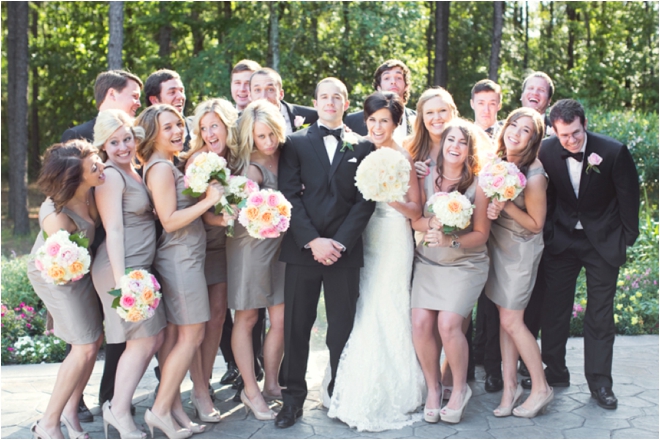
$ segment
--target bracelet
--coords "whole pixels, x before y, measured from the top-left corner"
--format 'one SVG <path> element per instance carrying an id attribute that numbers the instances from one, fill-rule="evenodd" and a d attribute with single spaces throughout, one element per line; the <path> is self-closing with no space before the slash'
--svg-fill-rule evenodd
<path id="1" fill-rule="evenodd" d="M 433 229 L 431 226 L 431 224 L 430 224 L 433 217 L 434 216 L 430 217 L 429 218 L 427 223 L 428 229 L 428 230 Z"/>

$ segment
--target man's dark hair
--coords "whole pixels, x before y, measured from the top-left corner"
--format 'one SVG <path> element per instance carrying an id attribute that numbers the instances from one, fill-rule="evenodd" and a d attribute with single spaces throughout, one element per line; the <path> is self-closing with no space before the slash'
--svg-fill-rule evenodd
<path id="1" fill-rule="evenodd" d="M 534 77 L 538 77 L 543 78 L 547 82 L 549 90 L 549 103 L 554 93 L 555 89 L 554 84 L 551 78 L 546 73 L 539 71 L 535 71 L 529 75 L 524 79 L 522 87 L 522 91 L 524 92 L 526 85 L 528 80 Z"/>
<path id="2" fill-rule="evenodd" d="M 475 94 L 483 92 L 494 92 L 498 94 L 501 100 L 502 95 L 501 88 L 498 84 L 493 81 L 489 79 L 484 79 L 477 82 L 473 87 L 471 91 L 471 99 L 474 99 Z"/>
<path id="3" fill-rule="evenodd" d="M 110 70 L 98 74 L 95 81 L 94 90 L 94 95 L 97 109 L 99 109 L 110 89 L 114 89 L 120 93 L 127 85 L 129 80 L 135 81 L 142 90 L 143 85 L 142 81 L 135 75 L 129 72 L 122 70 Z"/>
<path id="4" fill-rule="evenodd" d="M 250 79 L 250 89 L 251 87 L 251 82 L 252 78 L 257 75 L 265 75 L 271 77 L 279 88 L 282 89 L 283 85 L 282 84 L 282 79 L 279 73 L 275 70 L 266 66 L 255 71 L 252 75 Z"/>
<path id="5" fill-rule="evenodd" d="M 568 124 L 572 123 L 576 117 L 579 118 L 581 125 L 585 125 L 586 118 L 584 109 L 580 103 L 572 99 L 562 99 L 552 106 L 549 115 L 550 123 L 554 128 L 556 121 L 561 120 L 563 123 Z"/>
<path id="6" fill-rule="evenodd" d="M 245 59 L 238 62 L 233 68 L 230 74 L 230 78 L 232 78 L 234 74 L 246 71 L 254 72 L 261 69 L 261 67 L 256 61 Z"/>
<path id="7" fill-rule="evenodd" d="M 172 70 L 166 69 L 161 69 L 151 74 L 146 80 L 144 89 L 146 101 L 146 106 L 148 107 L 152 105 L 149 97 L 155 96 L 159 101 L 162 88 L 161 84 L 172 79 L 180 79 L 180 75 L 176 72 Z"/>
<path id="8" fill-rule="evenodd" d="M 404 75 L 404 82 L 408 87 L 411 83 L 411 74 L 410 70 L 401 60 L 391 59 L 386 61 L 378 67 L 374 74 L 373 85 L 373 89 L 377 91 L 380 86 L 381 82 L 381 78 L 383 73 L 396 67 L 401 67 L 403 71 Z M 404 105 L 409 100 L 410 94 L 409 88 L 407 87 L 407 90 L 404 92 L 403 97 Z"/>

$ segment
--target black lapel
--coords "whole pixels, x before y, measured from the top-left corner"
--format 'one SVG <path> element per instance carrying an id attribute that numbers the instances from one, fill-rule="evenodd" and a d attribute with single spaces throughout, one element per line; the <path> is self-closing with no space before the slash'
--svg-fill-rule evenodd
<path id="1" fill-rule="evenodd" d="M 295 116 L 293 112 L 293 109 L 292 105 L 284 101 L 280 101 L 283 106 L 285 107 L 289 117 L 289 123 L 293 132 L 297 131 L 296 130 L 294 123 Z"/>
<path id="2" fill-rule="evenodd" d="M 559 179 L 564 186 L 566 191 L 569 191 L 571 199 L 577 201 L 577 199 L 570 177 L 568 169 L 568 159 L 562 159 L 561 155 L 563 148 L 557 138 L 557 147 L 555 148 L 554 157 L 557 162 L 559 175 Z"/>
<path id="3" fill-rule="evenodd" d="M 307 134 L 308 141 L 310 145 L 317 155 L 319 160 L 322 165 L 324 170 L 327 172 L 330 170 L 331 164 L 329 159 L 327 153 L 324 142 L 319 129 L 318 124 L 312 124 L 309 128 Z"/>
<path id="4" fill-rule="evenodd" d="M 332 178 L 344 156 L 345 152 L 345 150 L 343 147 L 343 140 L 341 140 L 337 145 L 329 174 L 329 178 Z"/>
<path id="5" fill-rule="evenodd" d="M 586 171 L 588 164 L 588 157 L 593 151 L 593 144 L 592 146 L 593 137 L 591 133 L 587 132 L 587 143 L 585 148 L 585 152 L 582 164 L 582 173 L 580 181 L 579 191 L 579 198 L 583 197 L 587 187 L 591 179 L 591 174 L 596 173 L 592 169 L 588 174 Z"/>

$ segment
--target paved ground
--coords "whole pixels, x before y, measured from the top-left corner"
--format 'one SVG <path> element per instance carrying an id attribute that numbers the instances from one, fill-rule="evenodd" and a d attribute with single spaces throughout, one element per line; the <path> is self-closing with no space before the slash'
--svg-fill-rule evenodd
<path id="1" fill-rule="evenodd" d="M 582 338 L 569 339 L 567 360 L 571 375 L 571 387 L 557 390 L 555 400 L 546 414 L 530 420 L 512 417 L 497 419 L 491 413 L 499 402 L 500 393 L 488 394 L 483 389 L 484 371 L 478 367 L 476 381 L 469 383 L 474 393 L 462 422 L 457 425 L 438 424 L 430 425 L 422 421 L 401 430 L 376 433 L 360 433 L 335 420 L 329 419 L 319 402 L 319 389 L 327 361 L 327 352 L 319 349 L 312 352 L 309 365 L 308 380 L 311 391 L 305 406 L 305 415 L 294 427 L 284 430 L 275 428 L 272 422 L 261 422 L 246 413 L 243 405 L 232 402 L 233 392 L 228 385 L 219 389 L 218 382 L 224 371 L 224 361 L 218 357 L 213 378 L 219 408 L 224 415 L 222 422 L 208 427 L 209 431 L 194 438 L 650 438 L 657 439 L 659 432 L 658 406 L 659 388 L 659 336 L 638 336 L 634 337 L 617 337 L 614 352 L 614 390 L 619 400 L 619 410 L 609 411 L 599 408 L 590 396 L 582 370 L 583 362 Z M 1 426 L 1 438 L 30 438 L 29 428 L 45 409 L 59 364 L 34 365 L 2 367 Z M 85 394 L 86 401 L 96 415 L 94 422 L 83 426 L 93 438 L 103 438 L 103 427 L 97 402 L 98 385 L 102 370 L 102 363 L 98 361 Z M 136 420 L 142 424 L 145 410 L 151 406 L 156 381 L 151 367 L 140 383 L 134 401 L 138 409 Z M 187 379 L 182 386 L 184 402 L 187 402 L 191 382 Z M 118 436 L 117 432 L 111 429 L 111 436 Z M 163 439 L 163 434 L 157 431 L 156 436 Z M 187 404 L 190 415 L 193 409 Z"/>

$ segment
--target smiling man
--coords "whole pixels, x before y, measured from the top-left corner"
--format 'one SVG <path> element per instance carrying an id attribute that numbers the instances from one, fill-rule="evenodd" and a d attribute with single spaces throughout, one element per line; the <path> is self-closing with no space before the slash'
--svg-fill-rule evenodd
<path id="1" fill-rule="evenodd" d="M 184 117 L 185 125 L 185 134 L 183 151 L 188 151 L 190 147 L 190 142 L 192 138 L 190 128 L 189 128 L 191 121 L 183 115 L 186 101 L 185 89 L 179 74 L 174 71 L 166 69 L 161 69 L 151 74 L 147 79 L 145 83 L 145 95 L 148 107 L 155 104 L 167 104 L 171 105 Z"/>
<path id="2" fill-rule="evenodd" d="M 471 107 L 474 111 L 474 116 L 475 124 L 486 132 L 492 139 L 496 136 L 502 126 L 502 122 L 497 120 L 497 115 L 502 106 L 501 101 L 501 87 L 493 81 L 488 79 L 484 79 L 476 83 L 471 90 L 471 98 L 470 103 Z"/>
<path id="3" fill-rule="evenodd" d="M 232 69 L 230 77 L 232 99 L 234 100 L 236 109 L 239 113 L 243 111 L 246 106 L 250 103 L 250 79 L 254 72 L 261 69 L 261 67 L 256 61 L 245 59 L 238 62 Z"/>

